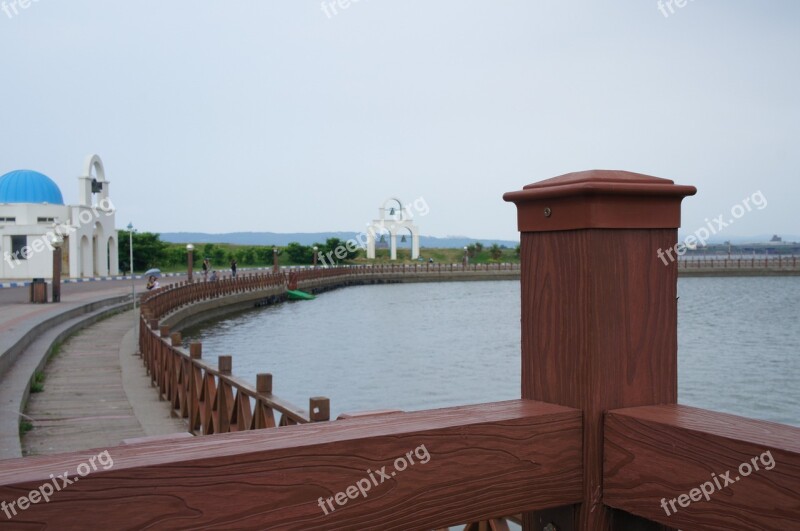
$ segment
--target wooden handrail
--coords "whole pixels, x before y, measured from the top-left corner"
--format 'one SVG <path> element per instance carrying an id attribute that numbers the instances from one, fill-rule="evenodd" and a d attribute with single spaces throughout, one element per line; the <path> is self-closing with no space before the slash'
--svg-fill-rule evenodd
<path id="1" fill-rule="evenodd" d="M 530 401 L 516 401 L 351 419 L 330 423 L 293 426 L 265 435 L 253 432 L 145 443 L 109 449 L 113 467 L 91 473 L 58 493 L 57 501 L 30 505 L 19 519 L 28 525 L 46 527 L 46 522 L 59 522 L 60 529 L 87 529 L 102 521 L 105 529 L 169 529 L 197 527 L 224 529 L 432 529 L 577 502 L 581 499 L 581 411 Z M 51 481 L 51 474 L 69 471 L 71 477 L 89 454 L 85 452 L 7 461 L 0 472 L 0 499 L 13 499 Z"/>
<path id="2" fill-rule="evenodd" d="M 666 405 L 622 409 L 607 412 L 605 425 L 603 503 L 670 526 L 686 529 L 796 529 L 800 520 L 800 428 L 679 405 Z"/>

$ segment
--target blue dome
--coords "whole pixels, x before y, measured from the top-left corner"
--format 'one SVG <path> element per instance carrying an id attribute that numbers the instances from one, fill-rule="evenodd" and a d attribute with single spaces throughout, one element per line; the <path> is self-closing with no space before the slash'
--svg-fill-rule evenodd
<path id="1" fill-rule="evenodd" d="M 65 204 L 60 190 L 56 183 L 48 177 L 38 172 L 30 170 L 17 170 L 5 174 L 0 179 L 0 203 L 47 203 L 59 205 Z"/>

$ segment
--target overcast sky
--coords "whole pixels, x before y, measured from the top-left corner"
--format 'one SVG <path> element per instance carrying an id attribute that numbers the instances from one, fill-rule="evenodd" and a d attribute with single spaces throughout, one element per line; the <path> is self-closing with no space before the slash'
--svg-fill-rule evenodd
<path id="1" fill-rule="evenodd" d="M 664 16 L 655 0 L 571 1 L 363 0 L 325 12 L 320 1 L 226 1 L 186 0 L 121 2 L 37 0 L 24 9 L 0 11 L 0 173 L 25 168 L 44 172 L 59 184 L 68 203 L 77 201 L 77 182 L 86 154 L 99 153 L 105 164 L 120 228 L 131 221 L 141 230 L 222 232 L 237 231 L 313 232 L 362 230 L 388 195 L 410 202 L 423 197 L 430 213 L 417 219 L 423 234 L 516 239 L 515 206 L 502 201 L 501 194 L 559 174 L 597 168 L 636 171 L 698 186 L 698 196 L 684 200 L 683 225 L 687 233 L 760 191 L 769 205 L 748 213 L 726 230 L 731 236 L 767 233 L 799 233 L 797 209 L 800 193 L 800 1 L 692 0 Z"/>

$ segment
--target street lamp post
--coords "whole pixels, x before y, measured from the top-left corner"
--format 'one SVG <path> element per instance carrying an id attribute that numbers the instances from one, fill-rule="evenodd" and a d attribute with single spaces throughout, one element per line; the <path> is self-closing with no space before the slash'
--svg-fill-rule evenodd
<path id="1" fill-rule="evenodd" d="M 192 283 L 193 279 L 193 253 L 194 247 L 191 243 L 186 245 L 187 255 L 187 267 L 188 273 L 187 271 L 188 282 Z"/>
<path id="2" fill-rule="evenodd" d="M 278 249 L 274 245 L 273 250 L 273 273 L 277 273 L 279 272 L 278 259 Z"/>
<path id="3" fill-rule="evenodd" d="M 318 248 L 317 246 L 313 246 L 313 267 L 315 268 L 317 267 L 318 255 Z"/>
<path id="4" fill-rule="evenodd" d="M 63 240 L 56 229 L 58 226 L 58 219 L 56 216 L 53 223 L 53 234 L 56 235 L 52 241 L 53 251 L 53 267 L 52 290 L 52 303 L 60 302 L 61 296 L 62 256 L 63 258 L 63 252 L 62 248 Z"/>
<path id="5" fill-rule="evenodd" d="M 136 309 L 135 286 L 134 274 L 133 255 L 133 249 L 132 236 L 134 229 L 131 221 L 127 226 L 129 233 L 129 250 L 130 270 L 132 293 L 133 309 L 134 311 L 135 327 L 138 320 L 136 316 Z"/>
<path id="6" fill-rule="evenodd" d="M 464 253 L 463 262 L 464 269 L 466 269 L 468 262 L 468 247 L 466 246 L 462 249 L 464 249 Z"/>
<path id="7" fill-rule="evenodd" d="M 52 285 L 52 303 L 60 302 L 61 284 L 62 256 L 62 249 L 61 242 L 57 241 L 52 242 L 53 250 L 53 262 Z"/>

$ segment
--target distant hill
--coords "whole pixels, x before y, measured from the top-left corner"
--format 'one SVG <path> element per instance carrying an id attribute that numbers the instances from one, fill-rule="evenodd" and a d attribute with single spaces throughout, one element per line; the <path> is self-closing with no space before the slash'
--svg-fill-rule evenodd
<path id="1" fill-rule="evenodd" d="M 179 232 L 175 233 L 161 233 L 161 239 L 166 242 L 199 244 L 204 243 L 224 243 L 240 245 L 275 245 L 284 246 L 292 242 L 297 242 L 303 245 L 311 245 L 315 243 L 323 243 L 329 238 L 338 238 L 346 240 L 356 237 L 357 233 L 353 232 L 292 233 L 252 232 L 239 232 L 218 234 Z M 519 241 L 492 239 L 477 239 L 461 236 L 449 236 L 444 238 L 429 236 L 420 236 L 420 246 L 424 248 L 457 248 L 478 242 L 488 246 L 496 243 L 501 246 L 515 248 Z"/>

